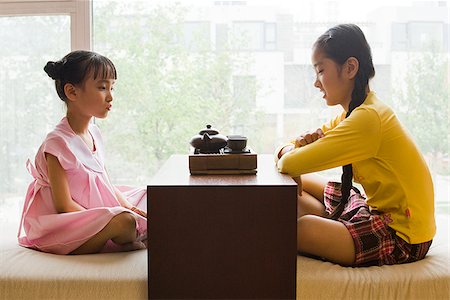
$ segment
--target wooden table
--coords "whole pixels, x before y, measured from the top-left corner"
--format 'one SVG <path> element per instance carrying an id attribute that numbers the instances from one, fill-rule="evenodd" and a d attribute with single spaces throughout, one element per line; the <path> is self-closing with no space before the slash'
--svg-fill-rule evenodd
<path id="1" fill-rule="evenodd" d="M 149 237 L 149 298 L 154 299 L 295 299 L 296 289 L 296 213 L 297 185 L 290 177 L 279 173 L 276 169 L 272 155 L 258 155 L 258 171 L 256 175 L 189 175 L 188 155 L 172 155 L 148 185 Z"/>

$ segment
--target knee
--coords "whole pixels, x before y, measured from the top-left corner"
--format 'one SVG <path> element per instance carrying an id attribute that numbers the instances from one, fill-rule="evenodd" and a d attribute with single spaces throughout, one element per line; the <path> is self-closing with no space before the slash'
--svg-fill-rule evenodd
<path id="1" fill-rule="evenodd" d="M 315 241 L 320 233 L 316 232 L 316 228 L 314 225 L 316 221 L 317 216 L 311 215 L 304 215 L 297 220 L 297 249 L 301 252 L 305 252 L 311 245 L 315 243 Z"/>
<path id="2" fill-rule="evenodd" d="M 114 226 L 123 230 L 123 231 L 130 232 L 134 232 L 136 229 L 136 222 L 135 217 L 131 214 L 127 212 L 123 212 L 113 217 L 114 218 L 110 221 Z"/>
<path id="3" fill-rule="evenodd" d="M 313 215 L 304 215 L 297 219 L 297 229 L 299 236 L 301 233 L 302 238 L 306 237 L 311 230 L 309 228 L 313 227 L 312 226 L 313 221 L 314 217 Z"/>
<path id="4" fill-rule="evenodd" d="M 297 214 L 298 218 L 307 215 L 325 216 L 325 207 L 323 203 L 321 201 L 310 194 L 306 192 L 303 192 L 302 195 L 297 197 Z"/>

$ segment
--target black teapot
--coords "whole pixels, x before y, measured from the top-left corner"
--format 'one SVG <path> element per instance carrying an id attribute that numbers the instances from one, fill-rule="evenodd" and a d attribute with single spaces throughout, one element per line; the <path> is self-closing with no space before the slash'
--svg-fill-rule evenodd
<path id="1" fill-rule="evenodd" d="M 196 135 L 191 138 L 190 144 L 197 150 L 201 153 L 218 153 L 222 147 L 223 149 L 227 144 L 227 136 L 220 134 L 218 130 L 211 127 L 211 125 L 206 125 L 206 128 L 202 130 Z"/>

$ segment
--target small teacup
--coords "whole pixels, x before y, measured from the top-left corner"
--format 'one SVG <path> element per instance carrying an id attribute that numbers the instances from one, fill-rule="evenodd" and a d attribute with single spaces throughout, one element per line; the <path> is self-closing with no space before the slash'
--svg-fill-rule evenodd
<path id="1" fill-rule="evenodd" d="M 239 135 L 230 135 L 226 137 L 228 138 L 227 144 L 227 147 L 234 151 L 241 151 L 245 149 L 247 145 L 247 137 Z"/>

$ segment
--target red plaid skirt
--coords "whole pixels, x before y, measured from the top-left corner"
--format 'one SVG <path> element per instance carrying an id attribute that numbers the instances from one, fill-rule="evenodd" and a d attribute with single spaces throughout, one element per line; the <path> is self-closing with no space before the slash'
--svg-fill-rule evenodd
<path id="1" fill-rule="evenodd" d="M 409 244 L 397 235 L 395 231 L 388 226 L 383 214 L 371 212 L 365 201 L 365 198 L 356 187 L 350 192 L 350 198 L 338 220 L 346 226 L 350 233 L 353 239 L 355 247 L 355 261 L 354 266 L 385 265 L 407 263 L 417 261 L 423 259 L 428 251 L 432 242 L 430 241 L 419 244 Z M 324 202 L 327 212 L 331 214 L 340 202 L 341 194 L 341 183 L 333 182 L 329 182 L 326 187 L 324 193 Z"/>

